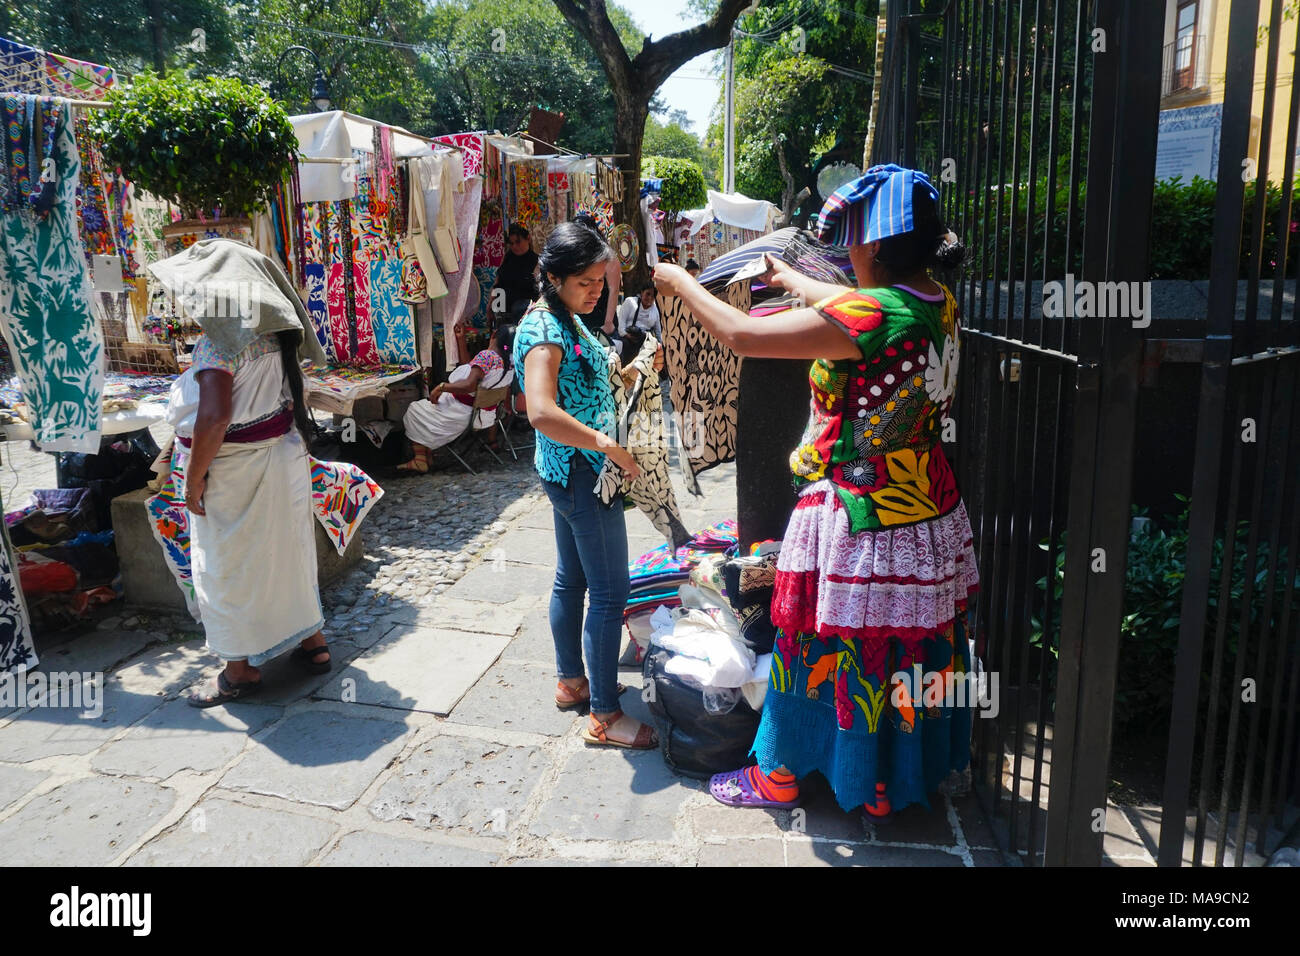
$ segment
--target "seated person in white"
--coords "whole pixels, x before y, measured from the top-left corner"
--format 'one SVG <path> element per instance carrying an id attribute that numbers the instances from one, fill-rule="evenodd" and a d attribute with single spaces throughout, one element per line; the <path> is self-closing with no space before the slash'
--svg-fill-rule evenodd
<path id="1" fill-rule="evenodd" d="M 397 467 L 398 472 L 409 474 L 424 474 L 429 471 L 432 451 L 451 442 L 464 433 L 474 412 L 473 407 L 475 394 L 479 387 L 496 388 L 509 384 L 515 375 L 508 355 L 513 338 L 514 325 L 497 327 L 492 333 L 488 348 L 479 352 L 468 362 L 453 370 L 447 381 L 436 386 L 428 399 L 415 402 L 408 407 L 403 419 L 405 431 L 413 446 L 413 458 Z M 493 410 L 480 410 L 477 428 L 495 427 L 497 413 Z M 457 325 L 458 339 L 463 329 Z"/>
<path id="2" fill-rule="evenodd" d="M 661 319 L 655 297 L 656 291 L 653 283 L 647 283 L 637 296 L 630 296 L 618 307 L 618 337 L 620 341 L 626 331 L 632 328 L 651 334 L 659 341 L 663 341 Z"/>

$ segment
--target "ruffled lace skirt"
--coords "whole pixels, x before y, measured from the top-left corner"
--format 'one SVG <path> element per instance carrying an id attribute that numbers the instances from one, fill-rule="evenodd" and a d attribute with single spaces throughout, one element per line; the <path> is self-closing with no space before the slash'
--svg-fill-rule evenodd
<path id="1" fill-rule="evenodd" d="M 953 772 L 968 768 L 973 696 L 969 694 L 971 663 L 965 625 L 967 602 L 979 586 L 970 526 L 964 504 L 931 521 L 895 529 L 850 534 L 847 515 L 828 481 L 806 487 L 789 523 L 778 564 L 771 615 L 778 631 L 767 697 L 753 751 L 765 773 L 783 765 L 799 777 L 818 770 L 828 781 L 845 810 L 874 800 L 876 782 L 885 782 L 887 795 L 896 810 L 916 801 L 928 806 L 928 796 Z M 948 689 L 942 699 L 924 696 L 925 687 Z"/>

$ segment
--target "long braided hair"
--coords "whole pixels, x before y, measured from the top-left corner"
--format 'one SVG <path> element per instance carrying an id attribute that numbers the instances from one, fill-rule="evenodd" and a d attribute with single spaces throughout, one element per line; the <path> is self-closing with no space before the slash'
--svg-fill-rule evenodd
<path id="1" fill-rule="evenodd" d="M 305 443 L 309 448 L 312 437 L 313 425 L 304 396 L 304 379 L 298 359 L 298 350 L 303 340 L 303 333 L 298 330 L 285 330 L 275 333 L 280 345 L 281 362 L 293 402 L 293 411 L 295 424 Z"/>

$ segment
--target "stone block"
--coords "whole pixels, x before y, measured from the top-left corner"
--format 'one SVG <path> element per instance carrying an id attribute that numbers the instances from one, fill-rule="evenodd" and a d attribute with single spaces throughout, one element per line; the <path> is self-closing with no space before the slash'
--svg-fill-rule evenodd
<path id="1" fill-rule="evenodd" d="M 92 758 L 92 767 L 102 772 L 165 779 L 183 768 L 201 773 L 219 769 L 240 753 L 249 738 L 282 714 L 282 709 L 248 702 L 236 702 L 220 707 L 199 709 L 178 698 L 162 705 L 120 739 L 114 742 Z"/>
<path id="2" fill-rule="evenodd" d="M 634 752 L 615 748 L 589 747 L 571 755 L 565 765 L 555 789 L 539 810 L 529 832 L 538 837 L 556 836 L 579 840 L 648 840 L 668 842 L 674 839 L 676 818 L 683 802 L 692 790 L 666 767 L 658 751 Z"/>
<path id="3" fill-rule="evenodd" d="M 698 865 L 704 867 L 785 867 L 785 853 L 782 841 L 778 839 L 731 839 L 724 843 L 707 845 L 701 849 Z"/>
<path id="4" fill-rule="evenodd" d="M 368 831 L 359 831 L 347 834 L 321 861 L 321 866 L 342 866 L 441 867 L 492 866 L 498 858 L 496 853 L 452 844 L 428 842 Z"/>
<path id="5" fill-rule="evenodd" d="M 239 803 L 223 797 L 209 797 L 188 813 L 177 825 L 142 848 L 127 861 L 128 866 L 164 866 L 187 867 L 199 866 L 242 867 L 271 866 L 283 867 L 304 866 L 326 844 L 337 828 L 332 823 L 303 815 Z"/>
<path id="6" fill-rule="evenodd" d="M 14 815 L 0 823 L 0 845 L 5 847 L 6 866 L 103 866 L 115 859 L 167 814 L 175 803 L 175 792 L 167 788 L 144 782 L 97 776 L 68 783 L 32 800 Z"/>
<path id="7" fill-rule="evenodd" d="M 97 749 L 123 729 L 139 720 L 163 702 L 159 697 L 104 689 L 100 716 L 82 717 L 84 711 L 70 708 L 36 707 L 14 718 L 3 730 L 3 759 L 14 762 L 25 762 L 49 756 L 85 754 Z"/>
<path id="8" fill-rule="evenodd" d="M 40 772 L 18 767 L 0 766 L 0 810 L 5 809 L 16 800 L 29 792 L 50 775 L 45 772 Z"/>
<path id="9" fill-rule="evenodd" d="M 477 634 L 491 634 L 513 637 L 524 622 L 524 614 L 516 608 L 498 603 L 466 600 L 442 600 L 430 607 L 405 606 L 385 616 L 384 622 L 417 625 L 427 628 L 443 628 L 464 631 Z"/>
<path id="10" fill-rule="evenodd" d="M 573 732 L 577 715 L 575 711 L 559 711 L 554 702 L 556 680 L 552 670 L 529 666 L 497 664 L 478 681 L 452 710 L 449 719 L 455 723 L 557 736 Z"/>
<path id="11" fill-rule="evenodd" d="M 355 659 L 318 693 L 318 697 L 407 710 L 417 710 L 446 716 L 469 689 L 496 660 L 510 640 L 501 635 L 471 635 L 464 632 L 417 627 L 399 626 L 387 637 Z M 345 689 L 356 696 L 345 696 Z"/>
<path id="12" fill-rule="evenodd" d="M 538 565 L 513 563 L 508 560 L 504 562 L 487 561 L 472 568 L 454 585 L 444 593 L 446 598 L 453 601 L 470 600 L 501 604 L 523 597 L 534 597 L 540 594 L 548 594 L 554 581 L 554 565 L 546 567 Z"/>
<path id="13" fill-rule="evenodd" d="M 478 834 L 502 837 L 516 823 L 541 774 L 544 760 L 539 748 L 506 746 L 474 739 L 440 735 L 431 739 L 404 762 L 397 773 L 384 783 L 369 809 L 374 818 L 384 821 L 403 819 L 428 829 L 465 830 Z"/>
<path id="14" fill-rule="evenodd" d="M 786 852 L 788 866 L 881 867 L 964 867 L 960 856 L 937 849 L 817 842 L 805 839 L 792 838 L 787 841 Z"/>
<path id="15" fill-rule="evenodd" d="M 341 810 L 351 806 L 403 748 L 410 731 L 405 723 L 368 716 L 345 714 L 330 710 L 301 711 L 283 720 L 257 747 L 247 752 L 222 778 L 221 785 L 229 789 L 250 791 Z"/>

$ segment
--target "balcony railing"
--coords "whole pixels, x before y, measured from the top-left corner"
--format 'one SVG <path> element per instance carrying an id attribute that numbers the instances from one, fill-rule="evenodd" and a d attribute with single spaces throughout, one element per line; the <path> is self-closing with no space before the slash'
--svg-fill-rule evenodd
<path id="1" fill-rule="evenodd" d="M 1204 35 L 1199 34 L 1177 40 L 1164 46 L 1162 65 L 1162 96 L 1184 92 L 1208 85 L 1208 60 Z"/>

